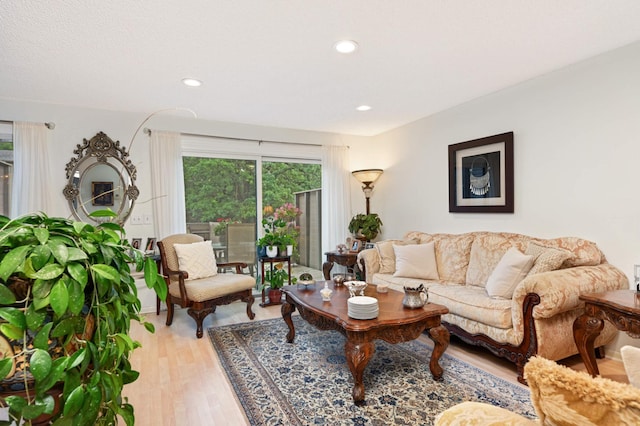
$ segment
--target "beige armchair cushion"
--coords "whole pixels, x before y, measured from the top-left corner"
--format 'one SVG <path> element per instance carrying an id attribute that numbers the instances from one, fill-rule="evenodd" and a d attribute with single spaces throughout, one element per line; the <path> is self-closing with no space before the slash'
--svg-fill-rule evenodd
<path id="1" fill-rule="evenodd" d="M 196 302 L 202 302 L 240 291 L 250 289 L 255 286 L 255 279 L 248 275 L 229 273 L 222 273 L 211 277 L 194 280 L 185 281 L 185 286 L 189 300 Z M 168 292 L 173 296 L 180 297 L 180 290 L 178 285 L 171 285 Z"/>
<path id="2" fill-rule="evenodd" d="M 174 244 L 173 246 L 177 256 L 180 270 L 188 273 L 188 280 L 210 277 L 217 275 L 217 267 L 214 253 L 211 241 L 204 241 L 185 244 Z"/>

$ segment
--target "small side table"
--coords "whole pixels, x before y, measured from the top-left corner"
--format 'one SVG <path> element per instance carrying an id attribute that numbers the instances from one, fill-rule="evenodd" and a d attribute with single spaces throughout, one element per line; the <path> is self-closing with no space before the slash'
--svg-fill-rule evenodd
<path id="1" fill-rule="evenodd" d="M 585 302 L 585 313 L 575 320 L 573 326 L 574 339 L 579 352 L 588 372 L 593 376 L 599 375 L 599 370 L 595 359 L 594 342 L 604 327 L 604 320 L 610 321 L 619 331 L 624 331 L 633 338 L 640 338 L 640 294 L 633 290 L 617 290 L 607 292 L 587 294 L 580 296 L 580 300 Z"/>
<path id="2" fill-rule="evenodd" d="M 266 302 L 264 285 L 265 279 L 265 263 L 269 263 L 272 271 L 273 269 L 273 263 L 286 262 L 288 266 L 288 284 L 291 285 L 291 256 L 264 257 L 260 256 L 258 260 L 261 265 L 261 284 L 262 288 L 261 295 L 261 301 L 260 306 L 263 307 L 274 305 L 280 305 L 282 302 L 275 302 L 275 303 L 270 300 Z"/>
<path id="3" fill-rule="evenodd" d="M 334 263 L 344 266 L 348 268 L 353 268 L 357 266 L 357 252 L 351 252 L 347 251 L 342 253 L 335 251 L 325 252 L 326 257 L 326 261 L 323 265 L 323 272 L 325 280 L 331 280 L 331 270 L 333 267 Z"/>

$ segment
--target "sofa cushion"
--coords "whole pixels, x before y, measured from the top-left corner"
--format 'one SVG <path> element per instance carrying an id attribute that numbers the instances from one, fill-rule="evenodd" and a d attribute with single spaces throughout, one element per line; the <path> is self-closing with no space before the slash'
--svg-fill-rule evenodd
<path id="1" fill-rule="evenodd" d="M 470 285 L 485 286 L 489 277 L 503 256 L 514 244 L 507 238 L 501 234 L 497 233 L 477 233 L 471 246 L 469 261 L 466 277 L 466 283 Z"/>
<path id="2" fill-rule="evenodd" d="M 560 268 L 564 262 L 564 261 L 573 257 L 573 253 L 567 250 L 544 246 L 534 241 L 530 241 L 525 254 L 529 254 L 533 256 L 534 260 L 533 266 L 529 272 L 529 275 L 538 274 L 545 272 L 554 271 Z"/>
<path id="3" fill-rule="evenodd" d="M 187 244 L 174 244 L 174 248 L 177 256 L 180 270 L 188 273 L 188 280 L 191 280 L 213 276 L 217 275 L 217 267 L 214 253 L 211 241 L 203 241 Z"/>
<path id="4" fill-rule="evenodd" d="M 435 242 L 436 259 L 439 276 L 441 280 L 461 284 L 465 283 L 471 248 L 474 238 L 474 233 L 458 234 L 425 234 L 411 233 L 406 236 L 413 238 L 419 238 L 420 243 Z"/>
<path id="5" fill-rule="evenodd" d="M 486 289 L 489 296 L 507 299 L 511 299 L 516 286 L 524 279 L 533 265 L 534 260 L 534 256 L 524 254 L 514 247 L 511 247 L 503 256 L 496 267 L 487 280 Z"/>
<path id="6" fill-rule="evenodd" d="M 402 292 L 404 286 L 411 287 L 417 287 L 421 284 L 427 288 L 438 283 L 438 281 L 434 281 L 422 279 L 402 277 L 396 277 L 391 274 L 385 274 L 375 273 L 372 278 L 371 283 L 376 285 L 381 284 L 386 284 L 391 288 Z"/>
<path id="7" fill-rule="evenodd" d="M 511 300 L 495 299 L 488 296 L 484 287 L 477 286 L 451 285 L 436 284 L 428 287 L 429 302 L 444 305 L 449 309 L 450 313 L 502 329 L 507 329 L 512 327 L 511 305 Z"/>
<path id="8" fill-rule="evenodd" d="M 396 269 L 393 275 L 397 277 L 406 277 L 433 280 L 439 279 L 436 263 L 435 254 L 435 243 L 432 243 L 401 246 L 403 245 L 393 245 L 396 261 Z"/>
<path id="9" fill-rule="evenodd" d="M 387 240 L 375 243 L 376 250 L 378 251 L 380 262 L 380 268 L 378 272 L 384 274 L 393 274 L 396 269 L 396 259 L 393 247 L 393 245 L 410 245 L 419 243 L 417 239 L 406 239 L 404 240 Z"/>

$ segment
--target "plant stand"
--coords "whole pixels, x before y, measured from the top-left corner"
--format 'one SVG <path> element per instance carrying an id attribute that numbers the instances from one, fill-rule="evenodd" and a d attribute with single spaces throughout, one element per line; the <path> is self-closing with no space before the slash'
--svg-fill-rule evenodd
<path id="1" fill-rule="evenodd" d="M 282 301 L 274 302 L 273 303 L 270 299 L 267 303 L 266 301 L 264 285 L 265 269 L 265 263 L 269 263 L 272 271 L 274 263 L 285 262 L 287 263 L 289 280 L 288 278 L 288 284 L 291 285 L 291 256 L 264 257 L 260 256 L 258 260 L 261 266 L 261 284 L 262 288 L 261 297 L 261 301 L 260 306 L 263 307 L 275 305 L 280 305 Z"/>

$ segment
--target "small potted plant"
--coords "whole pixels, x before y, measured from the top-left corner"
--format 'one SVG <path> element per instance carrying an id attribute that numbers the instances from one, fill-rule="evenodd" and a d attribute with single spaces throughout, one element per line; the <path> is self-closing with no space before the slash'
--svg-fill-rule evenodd
<path id="1" fill-rule="evenodd" d="M 278 248 L 283 247 L 283 231 L 287 223 L 281 219 L 277 219 L 273 216 L 268 216 L 270 217 L 263 218 L 262 222 L 264 235 L 256 241 L 257 246 L 266 249 L 266 255 L 270 257 L 276 257 L 278 253 Z"/>
<path id="2" fill-rule="evenodd" d="M 369 214 L 356 214 L 351 220 L 348 226 L 349 231 L 357 238 L 365 237 L 366 241 L 370 241 L 378 235 L 383 224 L 377 213 L 371 213 Z"/>
<path id="3" fill-rule="evenodd" d="M 282 293 L 281 289 L 289 279 L 289 276 L 287 272 L 284 268 L 283 262 L 278 262 L 265 272 L 264 281 L 265 283 L 263 289 L 269 288 L 268 295 L 270 303 L 279 303 L 281 299 Z M 297 282 L 297 278 L 291 277 L 291 283 L 293 284 Z"/>

